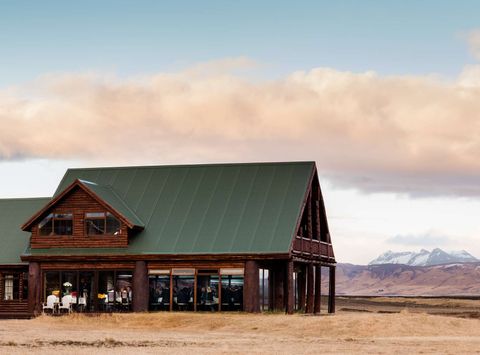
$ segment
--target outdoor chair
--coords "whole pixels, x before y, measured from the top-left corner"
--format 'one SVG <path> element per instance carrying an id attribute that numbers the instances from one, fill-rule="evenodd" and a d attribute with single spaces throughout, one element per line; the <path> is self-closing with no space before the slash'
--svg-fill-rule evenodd
<path id="1" fill-rule="evenodd" d="M 60 305 L 59 306 L 59 313 L 63 312 L 61 311 L 66 311 L 69 313 L 73 312 L 72 311 L 72 296 L 70 295 L 66 295 L 62 297 L 62 301 Z"/>
<path id="2" fill-rule="evenodd" d="M 57 300 L 57 297 L 54 295 L 49 295 L 47 298 L 47 299 L 46 303 L 43 304 L 43 308 L 42 310 L 44 314 L 46 310 L 50 310 L 51 314 L 54 314 L 55 312 L 55 304 Z"/>

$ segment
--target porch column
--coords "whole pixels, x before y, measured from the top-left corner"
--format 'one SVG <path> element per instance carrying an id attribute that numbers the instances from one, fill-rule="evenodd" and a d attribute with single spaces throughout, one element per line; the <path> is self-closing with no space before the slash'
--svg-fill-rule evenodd
<path id="1" fill-rule="evenodd" d="M 314 313 L 319 314 L 321 313 L 321 266 L 319 265 L 315 267 L 315 292 L 314 309 Z"/>
<path id="2" fill-rule="evenodd" d="M 132 306 L 134 312 L 144 312 L 148 311 L 149 293 L 148 275 L 148 271 L 147 266 L 145 261 L 136 261 L 133 276 L 133 302 Z"/>
<path id="3" fill-rule="evenodd" d="M 245 264 L 244 287 L 244 311 L 246 312 L 255 313 L 260 312 L 260 304 L 259 300 L 260 296 L 259 291 L 259 270 L 258 263 L 252 260 L 248 260 Z"/>
<path id="4" fill-rule="evenodd" d="M 335 275 L 336 267 L 334 266 L 330 266 L 329 269 L 329 298 L 328 309 L 328 313 L 335 313 Z"/>
<path id="5" fill-rule="evenodd" d="M 306 313 L 313 313 L 314 307 L 314 265 L 312 264 L 308 264 L 306 268 L 307 272 L 307 292 L 306 309 Z"/>
<path id="6" fill-rule="evenodd" d="M 41 303 L 41 277 L 40 266 L 38 262 L 29 262 L 28 285 L 28 312 L 36 316 L 40 314 L 42 310 Z"/>
<path id="7" fill-rule="evenodd" d="M 283 310 L 285 302 L 284 298 L 285 282 L 284 284 L 285 274 L 285 268 L 283 264 L 278 263 L 275 268 L 273 273 L 274 281 L 274 310 Z"/>
<path id="8" fill-rule="evenodd" d="M 294 267 L 293 262 L 294 261 L 291 260 L 287 261 L 286 274 L 285 300 L 286 306 L 286 313 L 289 314 L 293 314 L 294 310 L 294 303 L 295 299 L 294 290 L 294 281 L 293 277 Z"/>
<path id="9" fill-rule="evenodd" d="M 306 268 L 304 264 L 300 264 L 301 268 L 297 275 L 297 279 L 298 301 L 298 309 L 301 313 L 305 311 L 306 299 Z"/>

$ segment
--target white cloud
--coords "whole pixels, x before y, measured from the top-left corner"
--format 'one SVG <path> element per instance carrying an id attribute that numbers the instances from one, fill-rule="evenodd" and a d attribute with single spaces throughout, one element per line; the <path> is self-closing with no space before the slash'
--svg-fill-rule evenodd
<path id="1" fill-rule="evenodd" d="M 246 58 L 240 58 L 204 64 L 176 73 L 161 73 L 146 77 L 123 80 L 93 73 L 81 74 L 50 74 L 27 86 L 0 91 L 0 157 L 5 161 L 19 158 L 78 159 L 115 164 L 268 160 L 316 160 L 321 172 L 339 185 L 352 186 L 368 191 L 390 191 L 421 195 L 480 195 L 480 85 L 480 68 L 473 66 L 466 68 L 456 82 L 447 82 L 435 77 L 394 76 L 385 78 L 372 72 L 360 73 L 344 72 L 326 68 L 318 68 L 305 72 L 299 71 L 276 81 L 254 81 L 228 73 L 232 70 L 249 68 L 254 64 Z"/>

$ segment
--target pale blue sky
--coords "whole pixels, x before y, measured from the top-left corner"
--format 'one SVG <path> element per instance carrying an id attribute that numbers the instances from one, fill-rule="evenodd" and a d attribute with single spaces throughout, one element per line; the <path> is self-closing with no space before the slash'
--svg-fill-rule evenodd
<path id="1" fill-rule="evenodd" d="M 465 249 L 480 258 L 480 197 L 474 181 L 480 181 L 480 154 L 479 109 L 480 65 L 469 51 L 466 35 L 480 29 L 480 1 L 210 1 L 38 1 L 0 0 L 0 197 L 48 196 L 53 193 L 66 168 L 73 166 L 187 163 L 263 160 L 317 160 L 338 261 L 366 263 L 386 250 L 419 249 L 418 241 L 429 235 L 428 246 L 438 235 L 438 248 Z M 202 62 L 219 63 L 243 56 L 261 64 L 245 72 L 247 80 L 235 73 L 229 80 L 183 76 L 159 77 L 157 73 L 174 73 Z M 412 243 L 393 244 L 397 235 L 412 237 Z M 441 79 L 424 80 L 423 75 L 437 74 Z M 480 32 L 477 32 L 477 49 L 480 53 Z M 147 78 L 144 82 L 129 79 L 139 76 Z M 102 74 L 115 79 L 103 82 Z M 385 77 L 392 75 L 399 76 L 386 82 Z M 35 80 L 46 75 L 52 80 Z M 372 70 L 379 75 L 361 74 Z M 85 79 L 84 73 L 95 73 Z M 297 70 L 305 73 L 292 76 Z"/>
<path id="2" fill-rule="evenodd" d="M 124 76 L 162 71 L 216 58 L 247 56 L 266 65 L 258 75 L 276 77 L 298 69 L 307 70 L 314 67 L 329 67 L 356 72 L 374 70 L 382 74 L 414 74 L 437 73 L 447 76 L 455 76 L 463 65 L 473 61 L 461 36 L 479 25 L 480 1 L 299 1 L 294 4 L 290 1 L 94 1 L 35 1 L 1 0 L 0 5 L 0 87 L 28 81 L 47 72 L 94 70 L 112 72 Z"/>

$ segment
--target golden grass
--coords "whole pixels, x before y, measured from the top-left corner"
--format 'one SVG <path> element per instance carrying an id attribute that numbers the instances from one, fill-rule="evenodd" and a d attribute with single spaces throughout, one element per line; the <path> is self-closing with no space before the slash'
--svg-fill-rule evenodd
<path id="1" fill-rule="evenodd" d="M 184 313 L 106 314 L 95 316 L 76 314 L 59 317 L 43 316 L 30 320 L 10 320 L 0 322 L 0 353 L 16 354 L 35 353 L 70 353 L 91 355 L 95 353 L 130 354 L 157 353 L 172 354 L 291 354 L 373 353 L 384 354 L 439 353 L 454 354 L 480 351 L 480 320 L 449 317 L 403 311 L 395 314 L 342 312 L 332 315 L 315 316 L 274 314 Z"/>
<path id="2" fill-rule="evenodd" d="M 76 314 L 60 317 L 41 316 L 31 321 L 35 326 L 62 328 L 89 329 L 101 325 L 101 329 L 195 332 L 214 332 L 218 331 L 239 333 L 259 332 L 263 334 L 281 334 L 288 335 L 295 333 L 303 336 L 330 337 L 373 337 L 406 336 L 471 335 L 480 336 L 480 321 L 476 319 L 464 319 L 442 316 L 434 316 L 423 313 L 411 313 L 407 311 L 395 314 L 356 314 L 342 313 L 332 316 L 318 316 L 271 314 L 252 315 L 248 314 L 177 313 L 135 314 L 104 314 L 97 316 L 86 316 L 82 314 Z"/>

